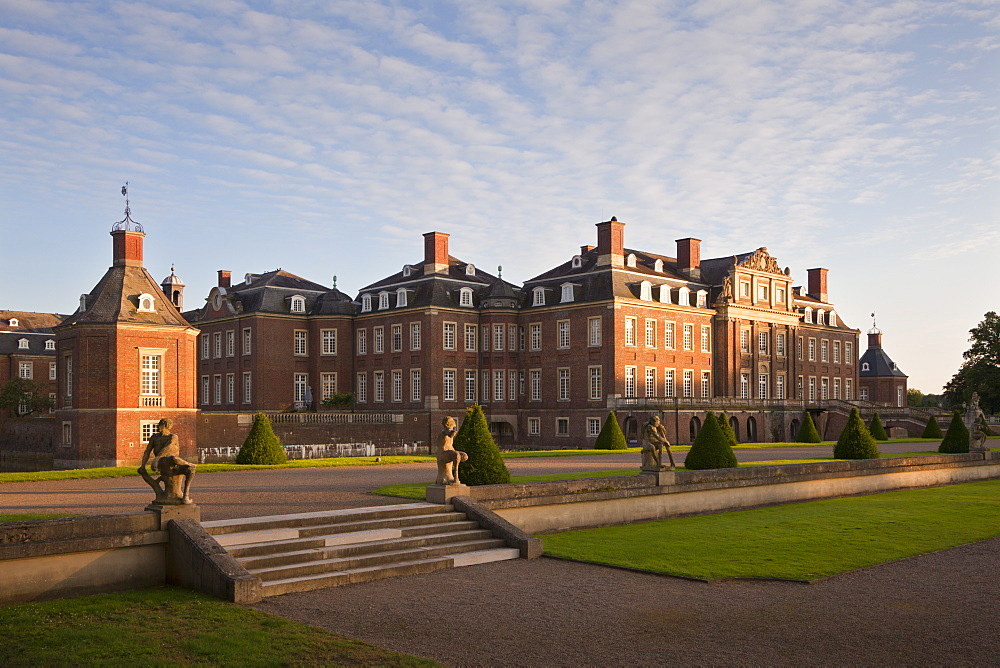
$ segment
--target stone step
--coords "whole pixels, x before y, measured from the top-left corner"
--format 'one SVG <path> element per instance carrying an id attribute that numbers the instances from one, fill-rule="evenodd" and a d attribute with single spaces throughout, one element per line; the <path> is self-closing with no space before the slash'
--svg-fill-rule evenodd
<path id="1" fill-rule="evenodd" d="M 438 557 L 399 563 L 388 566 L 381 566 L 354 569 L 312 576 L 294 577 L 264 582 L 262 586 L 262 595 L 266 597 L 294 592 L 308 591 L 321 588 L 364 582 L 390 577 L 428 573 L 458 566 L 471 565 L 518 558 L 520 552 L 515 548 L 504 547 L 461 554 L 454 557 Z"/>
<path id="2" fill-rule="evenodd" d="M 504 547 L 503 539 L 488 538 L 425 546 L 418 546 L 358 555 L 340 556 L 319 559 L 305 562 L 300 560 L 290 563 L 265 567 L 257 567 L 265 564 L 244 564 L 250 573 L 258 577 L 264 582 L 275 580 L 317 575 L 334 572 L 381 566 L 391 568 L 397 564 L 429 558 L 443 557 L 460 558 L 467 553 L 481 552 Z"/>
<path id="3" fill-rule="evenodd" d="M 228 534 L 271 529 L 281 529 L 366 521 L 387 518 L 400 518 L 412 515 L 427 515 L 454 511 L 450 505 L 441 505 L 418 502 L 363 508 L 353 508 L 283 515 L 263 516 L 201 522 L 207 532 L 215 536 Z"/>
<path id="4" fill-rule="evenodd" d="M 394 539 L 435 534 L 445 531 L 450 532 L 480 529 L 475 521 L 466 520 L 455 522 L 450 522 L 445 525 L 440 524 L 422 525 L 410 527 L 377 529 L 295 539 L 267 541 L 256 543 L 243 543 L 226 545 L 228 552 L 238 558 L 267 555 L 293 551 Z M 219 540 L 220 544 L 226 544 Z"/>

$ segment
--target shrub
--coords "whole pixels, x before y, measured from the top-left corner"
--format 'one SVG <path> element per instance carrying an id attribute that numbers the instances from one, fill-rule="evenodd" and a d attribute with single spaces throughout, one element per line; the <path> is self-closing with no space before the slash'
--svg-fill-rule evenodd
<path id="1" fill-rule="evenodd" d="M 871 459 L 878 458 L 879 454 L 876 440 L 865 425 L 856 407 L 853 407 L 847 423 L 842 431 L 834 448 L 834 459 Z"/>
<path id="2" fill-rule="evenodd" d="M 874 438 L 879 441 L 884 441 L 888 440 L 888 436 L 883 426 L 878 412 L 875 412 L 872 417 L 869 427 L 869 431 Z"/>
<path id="3" fill-rule="evenodd" d="M 963 422 L 962 417 L 959 411 L 955 410 L 952 416 L 951 422 L 945 435 L 939 447 L 938 451 L 942 453 L 965 453 L 969 452 L 970 440 L 969 432 Z"/>
<path id="4" fill-rule="evenodd" d="M 346 392 L 342 393 L 335 393 L 322 400 L 321 405 L 325 407 L 340 408 L 352 408 L 355 400 L 355 395 L 350 392 Z"/>
<path id="5" fill-rule="evenodd" d="M 695 470 L 725 468 L 734 468 L 738 466 L 737 460 L 719 422 L 713 412 L 709 411 L 706 416 L 704 423 L 685 459 L 685 467 L 690 470 Z"/>
<path id="6" fill-rule="evenodd" d="M 805 410 L 802 422 L 796 438 L 796 442 L 807 443 L 821 443 L 821 438 L 809 412 Z"/>
<path id="7" fill-rule="evenodd" d="M 923 438 L 943 438 L 944 434 L 941 429 L 934 415 L 932 415 L 928 421 L 926 426 L 921 436 Z"/>
<path id="8" fill-rule="evenodd" d="M 279 439 L 274 433 L 270 421 L 264 413 L 259 412 L 255 415 L 253 423 L 245 440 L 241 446 L 236 458 L 236 463 L 244 465 L 265 465 L 286 463 L 286 456 Z"/>
<path id="9" fill-rule="evenodd" d="M 731 446 L 736 446 L 738 443 L 735 433 L 729 421 L 729 419 L 726 413 L 722 412 L 718 417 L 719 425 Z"/>
<path id="10" fill-rule="evenodd" d="M 627 450 L 627 445 L 625 437 L 618 422 L 614 411 L 609 411 L 608 415 L 594 445 L 595 449 L 614 450 Z"/>
<path id="11" fill-rule="evenodd" d="M 466 409 L 466 415 L 453 442 L 453 448 L 467 453 L 469 458 L 459 466 L 460 479 L 464 484 L 471 485 L 501 484 L 510 482 L 510 474 L 490 433 L 484 412 L 481 405 L 474 405 Z"/>

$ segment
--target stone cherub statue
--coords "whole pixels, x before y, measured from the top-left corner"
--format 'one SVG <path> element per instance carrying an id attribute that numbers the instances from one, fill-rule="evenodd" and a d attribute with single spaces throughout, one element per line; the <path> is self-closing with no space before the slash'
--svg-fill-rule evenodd
<path id="1" fill-rule="evenodd" d="M 450 415 L 442 420 L 443 428 L 439 434 L 438 441 L 439 450 L 436 456 L 438 468 L 438 473 L 435 485 L 461 485 L 459 478 L 459 467 L 460 463 L 468 460 L 468 454 L 464 452 L 455 450 L 453 446 L 453 440 L 458 431 L 456 421 Z"/>
<path id="2" fill-rule="evenodd" d="M 186 461 L 179 456 L 180 451 L 178 435 L 171 433 L 172 421 L 165 418 L 159 421 L 157 433 L 151 435 L 138 472 L 156 493 L 153 505 L 184 505 L 193 503 L 189 495 L 191 483 L 197 465 Z M 159 473 L 159 477 L 153 478 L 145 467 L 153 455 L 152 469 Z"/>
<path id="3" fill-rule="evenodd" d="M 666 431 L 660 420 L 659 416 L 653 415 L 642 428 L 642 470 L 658 471 L 667 470 L 675 470 L 675 464 L 670 447 L 670 443 L 666 437 Z M 667 453 L 670 463 L 670 467 L 665 467 L 662 462 L 662 455 L 664 449 Z"/>
<path id="4" fill-rule="evenodd" d="M 979 397 L 977 392 L 973 392 L 963 421 L 968 430 L 970 438 L 970 450 L 987 450 L 986 441 L 988 435 L 984 426 L 985 419 L 982 411 L 979 406 Z"/>

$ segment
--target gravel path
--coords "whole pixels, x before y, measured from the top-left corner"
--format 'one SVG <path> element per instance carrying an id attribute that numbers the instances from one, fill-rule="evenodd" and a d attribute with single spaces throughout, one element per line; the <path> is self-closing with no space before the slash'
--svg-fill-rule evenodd
<path id="1" fill-rule="evenodd" d="M 771 582 L 700 583 L 554 559 L 516 560 L 265 599 L 254 607 L 385 647 L 434 659 L 448 665 L 590 666 L 683 665 L 996 665 L 1000 659 L 1000 538 L 847 573 L 814 585 Z"/>

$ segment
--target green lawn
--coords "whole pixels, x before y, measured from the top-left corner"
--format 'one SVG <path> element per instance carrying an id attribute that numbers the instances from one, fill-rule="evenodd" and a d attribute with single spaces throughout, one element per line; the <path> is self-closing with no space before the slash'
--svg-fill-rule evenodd
<path id="1" fill-rule="evenodd" d="M 278 666 L 436 666 L 435 662 L 394 652 L 332 634 L 327 631 L 181 589 L 163 588 L 0 607 L 0 628 L 4 628 L 4 641 L 0 645 L 0 666 L 63 666 L 86 665 L 146 666 L 181 665 Z"/>
<path id="2" fill-rule="evenodd" d="M 29 513 L 0 513 L 0 523 L 9 522 L 29 521 L 36 520 L 70 517 L 74 515 L 63 514 Z"/>
<path id="3" fill-rule="evenodd" d="M 993 480 L 926 489 L 895 491 L 875 495 L 827 500 L 589 530 L 582 530 L 543 536 L 547 555 L 699 578 L 760 577 L 808 580 L 981 540 L 1000 535 L 1000 481 Z"/>

